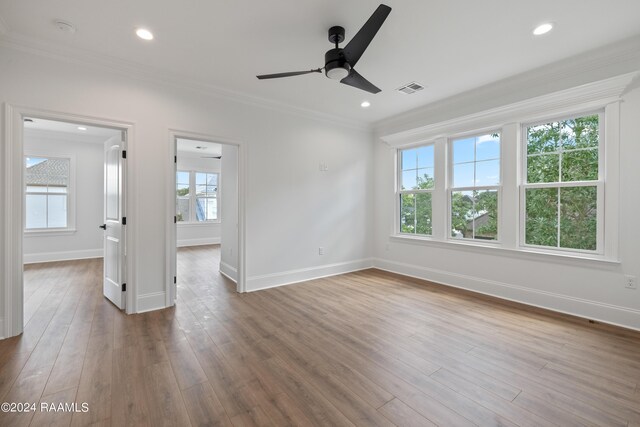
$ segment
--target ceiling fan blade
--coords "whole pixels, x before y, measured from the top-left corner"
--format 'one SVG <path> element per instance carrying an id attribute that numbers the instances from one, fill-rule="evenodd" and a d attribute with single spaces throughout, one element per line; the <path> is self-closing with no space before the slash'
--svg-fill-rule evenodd
<path id="1" fill-rule="evenodd" d="M 222 156 L 201 156 L 201 158 L 208 158 L 217 159 L 221 159 Z"/>
<path id="2" fill-rule="evenodd" d="M 288 77 L 301 75 L 313 73 L 320 73 L 322 72 L 322 68 L 317 68 L 319 69 L 315 69 L 306 71 L 301 71 L 281 73 L 262 75 L 258 75 L 257 78 L 262 80 L 263 79 L 268 79 Z"/>
<path id="3" fill-rule="evenodd" d="M 379 93 L 382 90 L 377 87 L 371 83 L 356 71 L 352 68 L 349 75 L 341 80 L 340 82 L 347 85 L 375 94 Z"/>
<path id="4" fill-rule="evenodd" d="M 358 32 L 342 50 L 347 61 L 351 66 L 353 68 L 369 45 L 388 16 L 392 9 L 388 6 L 381 3 L 368 20 Z"/>

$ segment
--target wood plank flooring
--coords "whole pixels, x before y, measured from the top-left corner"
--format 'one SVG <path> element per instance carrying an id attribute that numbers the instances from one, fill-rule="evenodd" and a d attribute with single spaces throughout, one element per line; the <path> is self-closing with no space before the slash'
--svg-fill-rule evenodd
<path id="1" fill-rule="evenodd" d="M 585 321 L 374 270 L 365 271 L 242 295 L 234 293 L 235 285 L 218 273 L 219 246 L 181 248 L 178 266 L 178 305 L 171 309 L 131 316 L 124 315 L 101 296 L 101 259 L 29 265 L 25 267 L 25 331 L 22 336 L 0 341 L 0 402 L 89 403 L 89 412 L 0 414 L 0 426 L 46 425 L 247 426 L 327 425 L 334 426 L 640 426 L 640 334 L 618 328 L 590 324 Z"/>

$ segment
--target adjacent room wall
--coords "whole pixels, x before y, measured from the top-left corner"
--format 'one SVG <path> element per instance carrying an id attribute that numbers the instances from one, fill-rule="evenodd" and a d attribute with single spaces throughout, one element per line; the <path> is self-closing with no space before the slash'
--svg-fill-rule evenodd
<path id="1" fill-rule="evenodd" d="M 179 222 L 177 226 L 177 247 L 220 244 L 221 226 L 220 221 L 214 222 L 193 223 L 187 224 Z M 187 171 L 215 172 L 220 173 L 220 159 L 205 159 L 178 151 L 177 169 Z"/>
<path id="2" fill-rule="evenodd" d="M 42 262 L 99 257 L 103 257 L 103 231 L 97 227 L 103 223 L 103 195 L 104 157 L 103 138 L 77 135 L 60 132 L 25 129 L 24 136 L 24 151 L 26 155 L 57 156 L 71 156 L 75 164 L 75 179 L 71 183 L 75 205 L 75 232 L 68 234 L 25 233 L 23 250 L 25 263 Z"/>
<path id="3" fill-rule="evenodd" d="M 170 152 L 169 129 L 179 129 L 243 143 L 246 151 L 246 257 L 247 291 L 371 266 L 371 216 L 366 208 L 372 204 L 372 164 L 371 133 L 366 127 L 278 105 L 269 105 L 246 100 L 242 102 L 200 88 L 173 85 L 160 80 L 158 75 L 132 75 L 128 70 L 109 72 L 104 65 L 90 65 L 78 60 L 53 59 L 51 52 L 36 54 L 2 46 L 0 52 L 0 102 L 14 105 L 125 122 L 133 125 L 127 161 L 134 172 L 129 178 L 132 191 L 127 195 L 129 206 L 139 205 L 138 217 L 128 216 L 129 229 L 138 245 L 133 254 L 137 266 L 128 279 L 128 285 L 137 287 L 136 312 L 165 307 L 167 236 L 167 196 L 169 166 L 173 157 Z M 319 172 L 320 162 L 327 163 L 328 171 Z M 0 223 L 4 224 L 4 208 L 0 213 Z M 317 253 L 320 246 L 325 247 L 325 255 Z M 3 164 L 0 176 L 6 175 Z"/>
<path id="4" fill-rule="evenodd" d="M 238 213 L 238 147 L 224 144 L 222 148 L 221 170 L 223 176 L 220 183 L 221 209 L 222 220 L 221 241 L 221 251 L 220 272 L 237 282 L 238 254 L 238 225 L 237 221 Z"/>

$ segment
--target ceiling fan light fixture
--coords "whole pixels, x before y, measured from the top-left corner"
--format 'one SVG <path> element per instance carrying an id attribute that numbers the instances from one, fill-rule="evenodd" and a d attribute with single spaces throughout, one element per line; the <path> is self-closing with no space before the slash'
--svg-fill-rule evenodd
<path id="1" fill-rule="evenodd" d="M 537 36 L 542 35 L 547 33 L 553 29 L 553 24 L 551 23 L 543 23 L 535 28 L 532 33 Z"/>
<path id="2" fill-rule="evenodd" d="M 371 103 L 368 101 L 364 101 L 360 104 L 362 108 L 367 108 L 371 106 Z"/>
<path id="3" fill-rule="evenodd" d="M 154 36 L 152 32 L 147 29 L 143 28 L 140 28 L 136 29 L 136 35 L 141 39 L 149 41 L 154 39 Z"/>
<path id="4" fill-rule="evenodd" d="M 346 63 L 344 67 L 338 67 L 326 70 L 326 76 L 331 79 L 334 80 L 341 80 L 349 75 L 349 71 L 350 67 Z"/>

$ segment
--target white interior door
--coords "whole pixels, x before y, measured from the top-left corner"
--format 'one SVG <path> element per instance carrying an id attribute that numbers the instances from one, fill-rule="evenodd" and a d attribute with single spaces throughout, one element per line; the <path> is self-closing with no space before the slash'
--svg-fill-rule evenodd
<path id="1" fill-rule="evenodd" d="M 126 290 L 125 277 L 125 257 L 126 253 L 125 240 L 125 230 L 126 220 L 124 212 L 124 160 L 125 156 L 123 137 L 112 137 L 104 143 L 105 154 L 104 177 L 104 223 L 101 227 L 104 231 L 104 273 L 103 288 L 104 296 L 119 308 L 124 310 L 125 304 L 124 294 Z"/>

